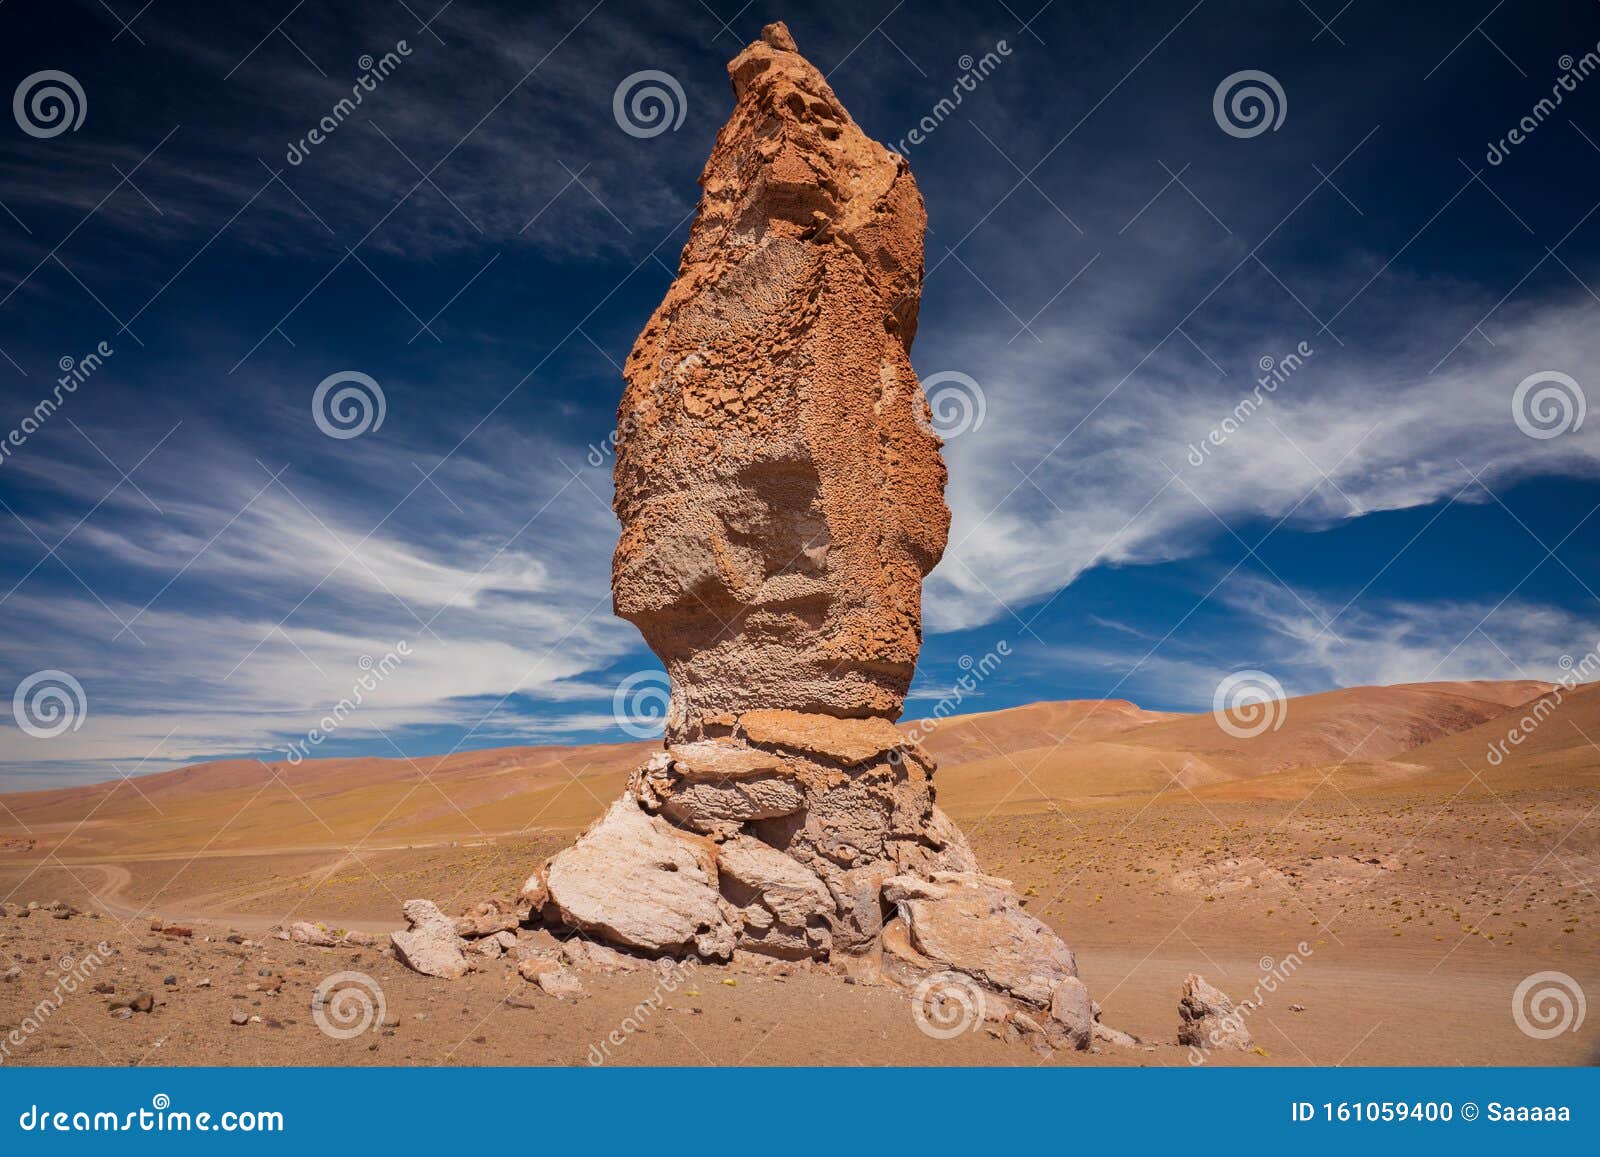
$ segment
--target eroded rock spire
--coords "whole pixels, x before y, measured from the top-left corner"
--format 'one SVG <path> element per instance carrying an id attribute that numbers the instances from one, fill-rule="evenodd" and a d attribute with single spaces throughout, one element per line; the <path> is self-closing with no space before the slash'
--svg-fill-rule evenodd
<path id="1" fill-rule="evenodd" d="M 920 646 L 920 586 L 946 544 L 945 470 L 908 352 L 917 322 L 925 214 L 906 162 L 866 137 L 779 23 L 729 64 L 737 104 L 703 173 L 704 198 L 676 279 L 630 354 L 620 414 L 616 509 L 623 526 L 612 577 L 617 613 L 635 623 L 669 670 L 673 689 L 664 748 L 634 774 L 621 800 L 526 883 L 522 901 L 527 920 L 645 956 L 804 962 L 916 991 L 919 1023 L 998 1019 L 1053 1045 L 1089 1048 L 1097 1016 L 1067 945 L 1024 909 L 1008 882 L 981 874 L 968 842 L 934 803 L 933 759 L 895 727 Z"/>
<path id="2" fill-rule="evenodd" d="M 640 336 L 625 366 L 626 389 L 619 413 L 615 508 L 623 527 L 612 570 L 616 613 L 634 623 L 666 666 L 673 684 L 668 738 L 699 737 L 717 720 L 753 708 L 780 708 L 837 716 L 898 718 L 920 646 L 920 587 L 946 544 L 945 470 L 908 352 L 916 329 L 926 215 L 908 165 L 862 133 L 816 68 L 799 54 L 785 26 L 777 23 L 729 63 L 736 103 L 701 177 L 704 194 L 675 282 Z"/>

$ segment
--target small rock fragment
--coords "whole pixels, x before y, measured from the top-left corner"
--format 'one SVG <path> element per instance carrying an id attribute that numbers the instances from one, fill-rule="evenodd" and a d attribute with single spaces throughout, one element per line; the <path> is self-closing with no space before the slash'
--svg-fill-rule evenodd
<path id="1" fill-rule="evenodd" d="M 455 980 L 469 972 L 469 964 L 463 952 L 465 943 L 455 930 L 454 924 L 432 901 L 416 899 L 404 902 L 403 912 L 408 922 L 409 930 L 390 933 L 391 942 L 402 962 L 420 974 Z"/>
<path id="2" fill-rule="evenodd" d="M 1185 980 L 1179 1004 L 1180 1024 L 1178 1038 L 1180 1044 L 1204 1050 L 1221 1049 L 1250 1051 L 1255 1045 L 1245 1026 L 1243 1016 L 1228 997 L 1197 974 L 1189 974 Z"/>

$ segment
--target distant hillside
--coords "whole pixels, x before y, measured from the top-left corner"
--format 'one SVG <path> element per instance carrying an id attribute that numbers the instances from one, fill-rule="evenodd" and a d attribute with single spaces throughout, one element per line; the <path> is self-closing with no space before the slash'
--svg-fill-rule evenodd
<path id="1" fill-rule="evenodd" d="M 1360 687 L 1295 698 L 1281 705 L 1282 726 L 1246 740 L 1228 735 L 1212 716 L 1150 712 L 1124 700 L 1048 702 L 924 723 L 911 712 L 901 726 L 919 737 L 940 761 L 939 799 L 956 817 L 1077 805 L 1186 787 L 1264 796 L 1291 789 L 1299 768 L 1360 767 L 1376 782 L 1426 775 L 1459 776 L 1465 764 L 1492 782 L 1593 783 L 1600 766 L 1600 686 L 1577 690 L 1520 745 L 1509 745 L 1498 768 L 1486 762 L 1486 752 L 1535 702 L 1552 700 L 1553 685 L 1525 680 Z M 656 743 L 503 748 L 412 760 L 371 758 L 308 760 L 297 766 L 241 760 L 213 762 L 107 784 L 0 796 L 0 857 L 34 857 L 57 850 L 72 857 L 210 854 L 268 848 L 380 847 L 581 826 L 599 813 Z"/>

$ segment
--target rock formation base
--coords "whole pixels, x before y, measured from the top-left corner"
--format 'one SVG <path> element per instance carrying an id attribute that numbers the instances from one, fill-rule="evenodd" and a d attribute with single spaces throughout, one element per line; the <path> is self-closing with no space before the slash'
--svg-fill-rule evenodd
<path id="1" fill-rule="evenodd" d="M 847 720 L 780 710 L 756 710 L 726 722 L 718 735 L 670 745 L 635 772 L 624 794 L 573 845 L 554 856 L 523 887 L 527 917 L 639 955 L 727 962 L 737 953 L 826 967 L 859 981 L 893 983 L 916 992 L 919 1001 L 960 1000 L 964 1017 L 1011 1022 L 1055 1047 L 1088 1048 L 1095 1037 L 1096 1013 L 1068 946 L 1023 908 L 1009 882 L 982 874 L 966 838 L 934 804 L 931 757 L 883 719 Z"/>

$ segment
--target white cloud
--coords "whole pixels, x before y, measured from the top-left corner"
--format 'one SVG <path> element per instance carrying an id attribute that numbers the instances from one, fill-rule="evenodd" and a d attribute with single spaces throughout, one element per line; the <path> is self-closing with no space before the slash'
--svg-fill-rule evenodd
<path id="1" fill-rule="evenodd" d="M 1530 475 L 1600 473 L 1600 422 L 1547 441 L 1527 437 L 1512 420 L 1511 398 L 1518 381 L 1539 369 L 1569 369 L 1577 375 L 1600 361 L 1600 334 L 1592 324 L 1592 303 L 1585 299 L 1506 309 L 1493 327 L 1495 348 L 1468 342 L 1431 375 L 1427 367 L 1450 349 L 1462 309 L 1451 302 L 1405 314 L 1406 349 L 1312 341 L 1313 356 L 1195 466 L 1189 458 L 1254 389 L 1246 377 L 1264 350 L 1281 357 L 1300 339 L 1251 338 L 1209 353 L 1234 374 L 1224 381 L 1175 336 L 1114 390 L 1139 355 L 1127 356 L 1127 342 L 1104 335 L 1115 328 L 1091 310 L 1075 325 L 1049 330 L 1041 347 L 1020 342 L 966 359 L 988 392 L 988 422 L 949 444 L 953 522 L 947 556 L 928 581 L 924 604 L 932 631 L 979 626 L 1047 597 L 1096 564 L 1147 563 L 1187 556 L 1252 519 L 1314 527 L 1377 512 L 1454 501 L 1493 501 L 1472 475 L 1496 491 Z M 1262 529 L 1239 535 L 1253 546 Z"/>

